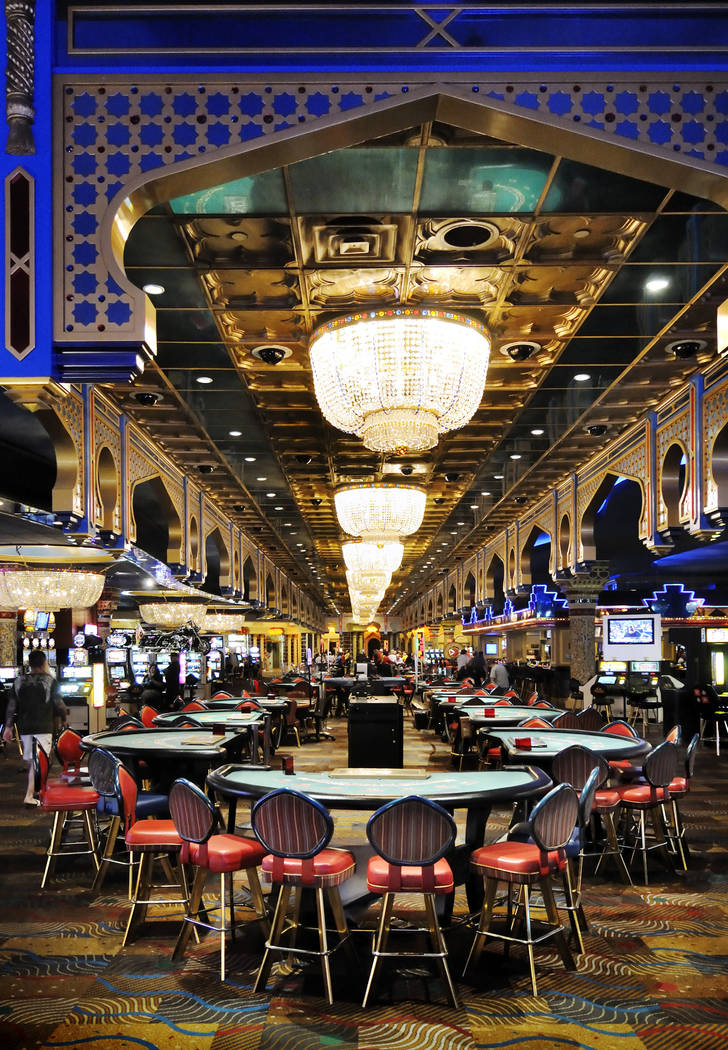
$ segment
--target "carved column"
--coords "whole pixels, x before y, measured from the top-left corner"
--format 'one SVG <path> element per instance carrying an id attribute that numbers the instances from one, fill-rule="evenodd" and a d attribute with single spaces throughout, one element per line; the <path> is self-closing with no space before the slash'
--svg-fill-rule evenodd
<path id="1" fill-rule="evenodd" d="M 609 575 L 609 562 L 593 561 L 589 563 L 588 570 L 566 578 L 559 578 L 559 585 L 569 604 L 569 631 L 571 676 L 583 684 L 595 674 L 595 617 L 599 595 Z"/>
<path id="2" fill-rule="evenodd" d="M 35 0 L 5 0 L 6 28 L 6 115 L 9 128 L 6 150 L 8 154 L 20 155 L 35 154 L 35 149 L 32 126 L 35 114 L 33 105 L 34 89 L 34 36 Z"/>

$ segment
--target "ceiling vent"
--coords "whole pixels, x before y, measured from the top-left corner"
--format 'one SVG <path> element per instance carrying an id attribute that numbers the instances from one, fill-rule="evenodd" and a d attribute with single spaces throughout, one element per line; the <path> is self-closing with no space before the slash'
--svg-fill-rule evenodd
<path id="1" fill-rule="evenodd" d="M 352 219 L 334 219 L 325 224 L 312 224 L 311 231 L 314 257 L 317 264 L 334 263 L 340 264 L 342 260 L 365 260 L 371 263 L 383 264 L 395 262 L 398 227 L 395 223 L 383 223 L 368 217 Z"/>

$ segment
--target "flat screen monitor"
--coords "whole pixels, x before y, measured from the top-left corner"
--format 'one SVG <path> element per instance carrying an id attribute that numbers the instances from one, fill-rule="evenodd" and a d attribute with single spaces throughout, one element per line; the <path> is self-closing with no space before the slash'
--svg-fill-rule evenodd
<path id="1" fill-rule="evenodd" d="M 106 650 L 106 660 L 108 665 L 118 665 L 126 663 L 127 649 L 111 648 Z"/>
<path id="2" fill-rule="evenodd" d="M 655 614 L 643 616 L 627 615 L 609 615 L 604 618 L 603 641 L 603 655 L 606 660 L 617 659 L 631 661 L 659 661 L 661 657 L 661 618 Z"/>
<path id="3" fill-rule="evenodd" d="M 0 680 L 4 683 L 12 683 L 17 675 L 17 669 L 13 666 L 2 666 L 0 669 Z"/>
<path id="4" fill-rule="evenodd" d="M 50 617 L 50 612 L 38 611 L 37 610 L 35 620 L 35 630 L 44 631 L 48 629 Z"/>
<path id="5" fill-rule="evenodd" d="M 498 642 L 485 642 L 485 654 L 491 656 L 498 656 Z"/>
<path id="6" fill-rule="evenodd" d="M 601 671 L 613 673 L 626 673 L 627 669 L 627 661 L 619 661 L 613 660 L 611 661 L 601 661 L 600 666 Z"/>
<path id="7" fill-rule="evenodd" d="M 632 661 L 630 667 L 631 671 L 635 673 L 640 673 L 655 674 L 659 673 L 660 668 L 659 661 Z"/>

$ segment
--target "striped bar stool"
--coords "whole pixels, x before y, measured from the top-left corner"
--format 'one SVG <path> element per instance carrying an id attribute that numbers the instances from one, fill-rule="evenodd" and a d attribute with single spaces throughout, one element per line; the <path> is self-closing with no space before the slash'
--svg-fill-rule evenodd
<path id="1" fill-rule="evenodd" d="M 673 777 L 668 787 L 670 798 L 670 816 L 664 815 L 668 841 L 668 848 L 679 857 L 683 870 L 687 870 L 690 852 L 685 835 L 685 831 L 678 805 L 678 800 L 685 797 L 690 789 L 690 784 L 693 776 L 697 751 L 700 741 L 699 733 L 695 733 L 688 746 L 685 761 L 685 775 Z"/>
<path id="2" fill-rule="evenodd" d="M 373 960 L 363 1001 L 365 1008 L 373 991 L 381 960 L 386 957 L 397 958 L 415 955 L 420 958 L 436 958 L 452 1006 L 457 1007 L 458 1003 L 447 963 L 447 951 L 437 915 L 434 897 L 450 894 L 454 891 L 453 873 L 444 855 L 451 847 L 456 837 L 456 826 L 451 815 L 436 803 L 419 796 L 410 796 L 385 804 L 371 816 L 367 825 L 367 836 L 377 854 L 368 861 L 367 884 L 369 892 L 384 895 L 373 951 Z M 415 952 L 387 951 L 395 895 L 415 893 L 423 897 L 427 916 L 431 950 L 427 953 Z"/>
<path id="3" fill-rule="evenodd" d="M 172 785 L 169 798 L 169 807 L 176 830 L 183 842 L 180 857 L 181 862 L 191 864 L 196 868 L 188 910 L 173 953 L 174 961 L 182 957 L 194 928 L 198 927 L 212 930 L 220 934 L 220 977 L 224 982 L 226 974 L 226 934 L 229 927 L 233 941 L 235 936 L 233 873 L 240 870 L 247 873 L 250 892 L 256 913 L 267 936 L 268 928 L 266 909 L 256 869 L 264 857 L 264 849 L 256 839 L 220 832 L 221 818 L 214 804 L 199 787 L 181 778 Z M 220 875 L 220 924 L 217 926 L 200 918 L 204 910 L 202 898 L 208 875 L 212 872 Z M 230 927 L 226 923 L 226 897 L 229 893 Z"/>
<path id="4" fill-rule="evenodd" d="M 561 783 L 536 805 L 528 822 L 531 842 L 507 841 L 485 846 L 473 852 L 470 859 L 471 869 L 484 878 L 485 894 L 478 927 L 463 973 L 480 957 L 486 938 L 490 937 L 503 940 L 506 946 L 510 943 L 525 944 L 528 953 L 533 995 L 538 995 L 533 946 L 553 936 L 566 969 L 575 969 L 575 963 L 564 935 L 550 881 L 552 875 L 562 874 L 567 906 L 573 908 L 574 904 L 565 848 L 572 836 L 577 822 L 579 805 L 578 796 L 572 787 Z M 513 933 L 495 933 L 491 929 L 496 892 L 499 883 L 506 883 L 509 899 L 515 886 L 522 892 L 526 936 L 517 938 Z M 531 910 L 531 890 L 537 886 L 541 890 L 548 920 L 547 928 L 539 935 L 534 934 Z"/>
<path id="5" fill-rule="evenodd" d="M 670 800 L 670 785 L 676 773 L 678 754 L 676 744 L 664 741 L 647 756 L 644 766 L 644 783 L 615 788 L 619 796 L 625 827 L 625 849 L 631 849 L 630 866 L 637 852 L 641 853 L 643 869 L 644 885 L 648 885 L 648 852 L 658 850 L 666 863 L 667 867 L 672 870 L 671 855 L 669 851 L 664 816 L 664 807 Z M 648 813 L 651 818 L 653 833 L 652 843 L 648 841 L 645 818 Z M 631 844 L 626 844 L 627 834 L 632 836 Z"/>
<path id="6" fill-rule="evenodd" d="M 313 955 L 321 959 L 327 1002 L 333 1004 L 330 964 L 330 955 L 343 945 L 350 954 L 353 964 L 358 967 L 338 889 L 339 885 L 354 874 L 355 860 L 349 851 L 328 847 L 334 828 L 333 820 L 324 806 L 303 794 L 289 789 L 277 789 L 257 801 L 252 810 L 251 819 L 254 833 L 267 852 L 262 861 L 263 878 L 280 888 L 269 938 L 266 942 L 264 955 L 253 989 L 256 993 L 266 988 L 274 953 L 288 953 L 294 946 L 296 955 Z M 302 892 L 305 887 L 315 890 L 317 913 L 318 950 L 300 947 L 296 944 Z M 339 939 L 329 948 L 325 912 L 325 898 L 327 897 Z M 286 924 L 292 888 L 296 888 L 290 924 Z M 290 933 L 288 942 L 283 938 Z"/>
<path id="7" fill-rule="evenodd" d="M 96 871 L 98 867 L 95 827 L 90 814 L 95 813 L 99 797 L 93 788 L 68 784 L 61 781 L 48 783 L 49 759 L 44 749 L 34 737 L 32 747 L 32 757 L 35 781 L 35 791 L 39 798 L 41 807 L 44 811 L 54 813 L 50 840 L 46 855 L 46 863 L 40 886 L 44 889 L 48 878 L 54 873 L 56 861 L 59 856 L 91 856 Z M 87 848 L 79 848 L 83 843 L 64 840 L 64 833 L 73 814 L 80 814 Z"/>

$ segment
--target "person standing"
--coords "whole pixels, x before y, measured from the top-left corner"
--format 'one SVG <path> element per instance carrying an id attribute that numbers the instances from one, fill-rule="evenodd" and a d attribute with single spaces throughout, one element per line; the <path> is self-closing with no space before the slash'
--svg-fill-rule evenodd
<path id="1" fill-rule="evenodd" d="M 472 659 L 467 666 L 468 675 L 473 678 L 474 684 L 476 688 L 480 688 L 483 684 L 487 676 L 487 669 L 483 652 L 478 649 L 474 654 Z"/>
<path id="2" fill-rule="evenodd" d="M 179 656 L 175 653 L 170 657 L 170 662 L 165 671 L 165 692 L 164 696 L 165 710 L 173 710 L 175 702 L 180 695 L 181 690 L 180 681 L 180 669 Z"/>
<path id="3" fill-rule="evenodd" d="M 33 740 L 37 740 L 50 757 L 55 716 L 59 717 L 63 726 L 69 717 L 66 707 L 59 695 L 56 681 L 49 671 L 45 655 L 41 650 L 35 649 L 29 654 L 29 674 L 20 676 L 15 680 L 7 708 L 3 737 L 6 742 L 11 742 L 13 737 L 13 726 L 16 719 L 23 749 L 23 758 L 28 766 L 28 777 L 24 803 L 28 806 L 37 806 L 41 803 L 34 795 Z"/>
<path id="4" fill-rule="evenodd" d="M 493 663 L 490 673 L 490 681 L 499 688 L 505 690 L 509 689 L 509 676 L 505 664 L 501 662 Z"/>

